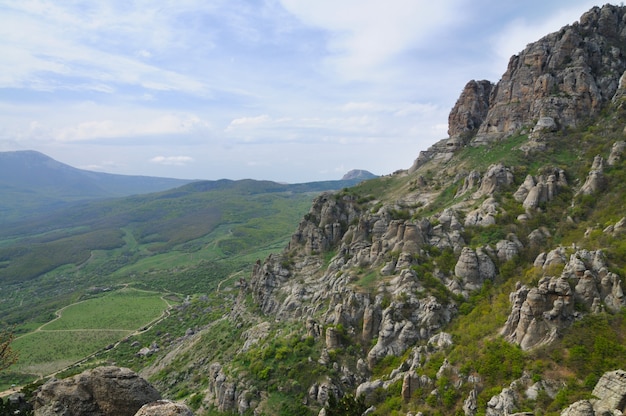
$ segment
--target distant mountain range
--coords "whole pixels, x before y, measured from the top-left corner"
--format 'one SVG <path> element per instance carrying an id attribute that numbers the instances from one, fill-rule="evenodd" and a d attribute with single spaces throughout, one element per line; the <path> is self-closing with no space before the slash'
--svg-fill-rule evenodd
<path id="1" fill-rule="evenodd" d="M 111 174 L 78 169 L 55 160 L 36 150 L 0 152 L 0 221 L 9 221 L 63 207 L 70 203 L 99 199 L 112 198 L 165 191 L 195 182 L 199 182 L 198 186 L 202 188 L 227 187 L 237 182 L 228 180 L 212 181 L 201 181 L 156 177 Z M 376 176 L 368 172 L 359 170 L 347 174 L 342 180 L 317 182 L 292 185 L 280 185 L 274 182 L 262 181 L 264 188 L 269 182 L 284 190 L 288 188 L 296 192 L 317 192 L 342 188 Z M 255 181 L 249 181 L 254 185 Z"/>

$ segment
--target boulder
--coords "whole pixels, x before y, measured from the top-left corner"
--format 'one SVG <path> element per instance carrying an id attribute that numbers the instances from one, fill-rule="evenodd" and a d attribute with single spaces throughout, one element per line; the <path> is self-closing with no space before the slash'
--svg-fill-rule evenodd
<path id="1" fill-rule="evenodd" d="M 129 369 L 110 366 L 88 370 L 71 378 L 59 380 L 53 378 L 41 386 L 34 394 L 33 404 L 35 416 L 78 415 L 107 416 L 111 415 L 122 416 L 126 415 L 133 416 L 145 404 L 161 399 L 160 393 L 145 380 Z"/>
<path id="2" fill-rule="evenodd" d="M 161 400 L 143 405 L 135 415 L 136 416 L 193 416 L 193 412 L 185 405 L 181 403 L 177 403 L 167 400 Z"/>
<path id="3" fill-rule="evenodd" d="M 509 186 L 513 183 L 514 178 L 510 169 L 506 167 L 501 163 L 498 163 L 490 166 L 487 171 L 483 176 L 479 189 L 472 197 L 477 200 L 481 196 L 488 195 L 492 195 L 493 193 Z"/>
<path id="4" fill-rule="evenodd" d="M 574 403 L 567 408 L 561 412 L 561 416 L 596 416 L 592 404 L 587 400 L 581 400 Z"/>
<path id="5" fill-rule="evenodd" d="M 592 395 L 598 398 L 593 403 L 593 408 L 597 414 L 602 414 L 605 412 L 610 412 L 617 410 L 623 413 L 626 409 L 626 371 L 620 370 L 604 373 L 592 391 Z"/>
<path id="6" fill-rule="evenodd" d="M 483 249 L 479 248 L 475 251 L 468 247 L 464 247 L 455 266 L 454 273 L 461 281 L 460 283 L 465 291 L 472 291 L 479 290 L 486 280 L 493 280 L 496 275 L 496 269 L 493 262 Z"/>

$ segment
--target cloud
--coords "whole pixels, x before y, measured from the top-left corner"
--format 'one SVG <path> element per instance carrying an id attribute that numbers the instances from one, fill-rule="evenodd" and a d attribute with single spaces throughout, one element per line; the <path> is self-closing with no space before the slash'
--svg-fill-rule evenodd
<path id="1" fill-rule="evenodd" d="M 157 156 L 150 159 L 150 162 L 153 163 L 163 165 L 184 166 L 195 160 L 191 157 L 187 156 Z"/>
<path id="2" fill-rule="evenodd" d="M 65 127 L 60 129 L 53 134 L 56 139 L 62 142 L 68 142 L 107 138 L 124 138 L 142 136 L 152 136 L 182 134 L 189 133 L 195 130 L 200 130 L 208 128 L 208 124 L 195 115 L 191 114 L 163 114 L 153 118 L 138 120 L 121 119 L 113 120 L 109 119 L 105 120 L 101 120 L 85 121 L 73 126 Z"/>
<path id="3" fill-rule="evenodd" d="M 234 130 L 238 128 L 244 128 L 257 127 L 260 125 L 265 124 L 271 121 L 271 118 L 267 115 L 263 115 L 248 117 L 242 117 L 233 119 L 227 127 L 225 131 L 229 132 Z"/>
<path id="4" fill-rule="evenodd" d="M 99 91 L 115 91 L 114 85 L 135 85 L 149 90 L 170 91 L 180 91 L 197 95 L 210 95 L 210 87 L 199 80 L 176 71 L 147 64 L 143 60 L 175 42 L 169 30 L 171 24 L 159 25 L 167 15 L 146 7 L 129 8 L 117 11 L 114 3 L 91 3 L 80 10 L 73 9 L 71 4 L 53 2 L 33 1 L 13 3 L 9 6 L 5 5 L 0 16 L 0 53 L 3 57 L 0 67 L 0 87 L 11 88 L 28 88 L 37 90 L 50 91 L 67 88 L 67 84 L 73 84 L 73 90 L 79 87 Z M 146 30 L 142 27 L 149 27 L 155 30 Z"/>
<path id="5" fill-rule="evenodd" d="M 346 0 L 339 2 L 332 0 L 303 1 L 299 0 L 280 0 L 285 8 L 307 24 L 320 28 L 329 32 L 327 47 L 330 54 L 327 62 L 338 73 L 348 79 L 364 79 L 371 77 L 393 58 L 399 54 L 424 45 L 459 20 L 461 15 L 458 10 L 467 0 L 440 0 L 435 2 L 420 0 L 390 0 L 383 2 L 376 0 Z"/>

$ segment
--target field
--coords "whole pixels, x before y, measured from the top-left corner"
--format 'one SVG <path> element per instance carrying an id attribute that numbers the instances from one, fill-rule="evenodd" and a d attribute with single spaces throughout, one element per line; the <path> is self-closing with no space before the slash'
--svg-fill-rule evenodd
<path id="1" fill-rule="evenodd" d="M 169 305 L 159 293 L 126 288 L 104 293 L 73 304 L 57 312 L 58 318 L 14 340 L 13 348 L 19 353 L 19 362 L 9 369 L 13 373 L 30 374 L 31 379 L 42 377 L 59 371 L 96 352 L 114 344 L 132 333 L 149 325 L 163 315 Z M 11 373 L 0 379 L 0 392 L 12 384 Z"/>

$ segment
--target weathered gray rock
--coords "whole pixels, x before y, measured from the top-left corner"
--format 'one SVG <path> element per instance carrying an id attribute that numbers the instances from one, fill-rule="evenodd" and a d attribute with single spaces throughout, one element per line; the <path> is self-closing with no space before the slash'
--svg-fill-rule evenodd
<path id="1" fill-rule="evenodd" d="M 238 400 L 241 393 L 237 388 L 236 384 L 228 378 L 224 372 L 221 364 L 217 363 L 214 363 L 209 366 L 208 377 L 208 386 L 204 401 L 215 407 L 222 412 L 232 411 L 238 407 Z"/>
<path id="2" fill-rule="evenodd" d="M 561 416 L 594 416 L 596 415 L 593 408 L 592 404 L 587 400 L 581 400 L 574 403 L 565 409 L 561 412 Z"/>
<path id="3" fill-rule="evenodd" d="M 508 240 L 500 240 L 496 245 L 497 257 L 500 262 L 505 262 L 514 259 L 519 253 L 522 248 L 523 250 L 523 245 L 515 234 L 510 234 L 512 235 L 507 236 Z"/>
<path id="4" fill-rule="evenodd" d="M 505 137 L 521 129 L 534 127 L 534 122 L 548 116 L 560 127 L 576 126 L 578 122 L 588 116 L 598 114 L 603 105 L 613 98 L 620 84 L 620 78 L 626 68 L 624 39 L 626 23 L 623 18 L 624 8 L 605 4 L 602 8 L 596 7 L 583 15 L 578 23 L 564 27 L 559 31 L 548 35 L 536 42 L 530 44 L 518 55 L 512 56 L 506 71 L 494 89 L 491 97 L 489 110 L 472 143 L 480 144 Z M 617 44 L 612 39 L 620 39 Z"/>
<path id="5" fill-rule="evenodd" d="M 518 202 L 522 202 L 525 209 L 536 209 L 540 204 L 548 202 L 554 199 L 558 193 L 559 189 L 567 186 L 567 182 L 565 172 L 561 169 L 544 170 L 544 173 L 535 178 L 529 174 L 513 196 Z"/>
<path id="6" fill-rule="evenodd" d="M 615 274 L 608 271 L 606 260 L 601 251 L 580 250 L 571 255 L 560 276 L 544 276 L 539 282 L 538 287 L 532 288 L 518 283 L 516 289 L 510 296 L 512 310 L 501 333 L 507 340 L 518 344 L 525 350 L 553 342 L 557 338 L 560 331 L 571 324 L 582 313 L 574 310 L 575 301 L 583 305 L 592 313 L 602 311 L 601 304 L 612 311 L 618 311 L 625 303 L 621 279 Z M 549 262 L 543 258 L 543 262 L 536 260 L 535 264 L 550 270 L 547 266 L 560 262 L 564 253 L 560 250 L 552 250 Z M 570 282 L 574 285 L 573 291 Z"/>
<path id="7" fill-rule="evenodd" d="M 613 166 L 622 160 L 624 153 L 626 149 L 626 141 L 618 141 L 613 144 L 608 160 L 607 158 L 607 163 L 609 166 Z"/>
<path id="8" fill-rule="evenodd" d="M 506 167 L 501 163 L 498 163 L 490 166 L 484 175 L 481 181 L 480 187 L 473 197 L 475 199 L 485 195 L 491 195 L 495 192 L 503 189 L 509 186 L 513 183 L 514 177 L 510 169 Z"/>
<path id="9" fill-rule="evenodd" d="M 181 403 L 177 403 L 167 400 L 161 400 L 143 405 L 135 415 L 136 416 L 193 416 L 193 413 L 189 407 Z"/>
<path id="10" fill-rule="evenodd" d="M 531 138 L 535 138 L 540 137 L 542 133 L 554 132 L 558 130 L 558 126 L 554 118 L 550 117 L 540 117 L 536 124 L 533 128 L 531 134 L 528 136 Z"/>
<path id="11" fill-rule="evenodd" d="M 464 401 L 463 405 L 463 409 L 465 416 L 473 416 L 477 413 L 478 407 L 477 397 L 478 395 L 476 389 L 472 389 L 468 395 L 468 396 Z"/>
<path id="12" fill-rule="evenodd" d="M 489 108 L 489 101 L 492 90 L 494 86 L 491 82 L 486 80 L 478 81 L 472 80 L 466 84 L 459 98 L 450 113 L 448 121 L 449 128 L 448 131 L 449 138 L 467 138 L 478 130 L 487 115 Z"/>
<path id="13" fill-rule="evenodd" d="M 498 212 L 498 203 L 491 197 L 484 200 L 481 206 L 474 210 L 467 213 L 464 225 L 467 226 L 485 226 L 494 225 L 496 222 L 496 216 Z"/>
<path id="14" fill-rule="evenodd" d="M 478 171 L 472 170 L 464 180 L 462 187 L 458 190 L 455 197 L 459 197 L 464 194 L 468 192 L 477 190 L 481 183 L 482 177 Z"/>
<path id="15" fill-rule="evenodd" d="M 45 383 L 35 392 L 33 402 L 34 414 L 38 416 L 69 415 L 92 415 L 96 416 L 123 415 L 133 416 L 145 404 L 161 399 L 160 393 L 146 381 L 130 369 L 110 366 L 96 368 L 67 379 L 52 379 Z"/>
<path id="16" fill-rule="evenodd" d="M 516 400 L 515 393 L 509 388 L 504 388 L 501 393 L 497 395 L 492 397 L 487 404 L 486 415 L 489 416 L 507 416 L 511 414 L 516 407 Z"/>
<path id="17" fill-rule="evenodd" d="M 604 176 L 604 167 L 605 163 L 603 158 L 598 155 L 594 159 L 591 169 L 585 182 L 582 186 L 577 193 L 577 195 L 591 195 L 603 190 L 606 185 L 606 179 Z"/>
<path id="18" fill-rule="evenodd" d="M 593 408 L 597 415 L 606 412 L 610 412 L 617 410 L 622 413 L 626 410 L 626 371 L 620 370 L 604 373 L 594 388 L 592 395 L 598 398 L 593 403 Z"/>
<path id="19" fill-rule="evenodd" d="M 479 248 L 475 251 L 468 247 L 464 247 L 456 264 L 454 272 L 456 276 L 460 278 L 462 287 L 464 291 L 472 291 L 479 290 L 486 280 L 494 280 L 496 273 L 496 269 L 493 262 L 483 249 Z"/>

